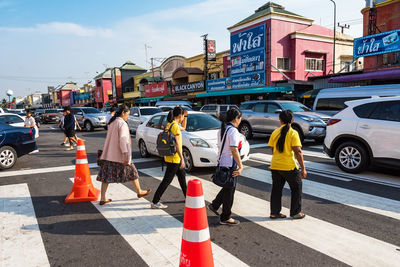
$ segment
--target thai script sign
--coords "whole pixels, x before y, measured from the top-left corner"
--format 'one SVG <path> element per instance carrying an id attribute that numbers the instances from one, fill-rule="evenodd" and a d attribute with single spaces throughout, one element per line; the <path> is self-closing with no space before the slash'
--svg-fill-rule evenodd
<path id="1" fill-rule="evenodd" d="M 166 80 L 162 82 L 154 83 L 146 85 L 145 86 L 145 97 L 153 97 L 164 96 L 168 94 L 168 89 Z"/>
<path id="2" fill-rule="evenodd" d="M 200 81 L 178 85 L 174 85 L 173 90 L 175 91 L 172 93 L 177 94 L 190 92 L 203 91 L 204 91 L 205 87 L 204 82 L 203 80 Z"/>
<path id="3" fill-rule="evenodd" d="M 216 61 L 216 41 L 214 40 L 207 40 L 207 60 L 210 61 Z"/>
<path id="4" fill-rule="evenodd" d="M 74 100 L 76 101 L 78 100 L 89 99 L 89 93 L 81 93 L 79 94 L 74 94 Z"/>
<path id="5" fill-rule="evenodd" d="M 399 36 L 400 32 L 400 28 L 396 30 L 390 31 L 377 34 L 354 39 L 353 52 L 353 57 L 356 58 L 381 54 L 389 53 L 393 52 L 400 51 L 400 40 Z"/>
<path id="6" fill-rule="evenodd" d="M 235 56 L 231 56 L 231 76 L 245 74 L 256 71 L 263 71 L 264 69 L 264 65 L 265 53 L 264 49 L 260 49 L 262 50 L 253 51 L 245 54 Z"/>
<path id="7" fill-rule="evenodd" d="M 207 80 L 206 85 L 206 90 L 209 91 L 216 91 L 220 90 L 231 89 L 231 78 L 223 78 L 219 79 Z"/>
<path id="8" fill-rule="evenodd" d="M 265 85 L 265 75 L 264 71 L 259 73 L 255 73 L 251 74 L 232 77 L 231 78 L 231 85 L 232 89 L 244 88 L 251 87 L 256 87 Z"/>
<path id="9" fill-rule="evenodd" d="M 248 52 L 256 49 L 260 49 L 265 47 L 265 25 L 260 25 L 231 35 L 231 56 L 245 52 Z"/>

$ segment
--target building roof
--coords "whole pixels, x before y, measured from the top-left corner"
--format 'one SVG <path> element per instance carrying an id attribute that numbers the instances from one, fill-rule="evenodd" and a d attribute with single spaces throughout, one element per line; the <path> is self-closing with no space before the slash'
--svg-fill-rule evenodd
<path id="1" fill-rule="evenodd" d="M 106 78 L 111 79 L 111 68 L 108 68 L 103 72 L 94 77 L 94 81 L 95 80 L 102 78 Z"/>
<path id="2" fill-rule="evenodd" d="M 127 60 L 129 61 L 127 61 L 119 68 L 122 70 L 141 70 L 145 71 L 147 70 L 137 65 L 131 61 Z"/>
<path id="3" fill-rule="evenodd" d="M 272 2 L 268 2 L 256 10 L 255 9 L 255 13 L 241 21 L 229 28 L 232 28 L 253 20 L 260 17 L 265 16 L 269 14 L 274 13 L 285 15 L 294 16 L 306 19 L 308 19 L 302 16 L 292 12 L 286 10 L 284 6 Z"/>
<path id="4" fill-rule="evenodd" d="M 79 88 L 76 83 L 72 82 L 68 82 L 64 84 L 59 90 L 79 90 Z"/>
<path id="5" fill-rule="evenodd" d="M 152 78 L 154 77 L 144 77 L 140 79 L 139 83 L 140 83 L 144 80 L 146 80 L 148 82 L 159 82 L 163 80 L 162 77 L 156 76 L 157 77 Z"/>

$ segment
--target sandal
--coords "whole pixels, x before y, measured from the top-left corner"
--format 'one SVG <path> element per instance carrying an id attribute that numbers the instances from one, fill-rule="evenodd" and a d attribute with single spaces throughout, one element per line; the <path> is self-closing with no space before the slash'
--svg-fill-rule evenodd
<path id="1" fill-rule="evenodd" d="M 100 201 L 100 205 L 103 205 L 111 202 L 112 200 L 113 199 L 109 199 L 105 201 Z"/>
<path id="2" fill-rule="evenodd" d="M 287 216 L 281 213 L 277 215 L 273 214 L 270 215 L 270 219 L 280 219 L 288 217 Z"/>
<path id="3" fill-rule="evenodd" d="M 153 190 L 149 189 L 145 192 L 147 193 L 137 194 L 138 199 L 139 198 L 143 198 L 142 197 L 146 196 L 151 193 L 151 191 Z"/>
<path id="4" fill-rule="evenodd" d="M 293 216 L 291 216 L 293 220 L 294 219 L 302 219 L 306 216 L 305 215 L 304 213 L 299 213 Z"/>

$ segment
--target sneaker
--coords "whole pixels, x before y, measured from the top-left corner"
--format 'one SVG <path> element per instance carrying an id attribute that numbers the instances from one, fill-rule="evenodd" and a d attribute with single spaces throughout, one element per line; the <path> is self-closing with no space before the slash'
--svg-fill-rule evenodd
<path id="1" fill-rule="evenodd" d="M 35 150 L 33 150 L 33 151 L 28 154 L 31 154 L 38 153 L 40 151 L 37 149 Z"/>
<path id="2" fill-rule="evenodd" d="M 69 147 L 69 144 L 67 143 L 62 144 L 67 147 Z"/>
<path id="3" fill-rule="evenodd" d="M 211 203 L 208 205 L 207 204 L 207 208 L 211 211 L 216 215 L 219 216 L 220 215 L 217 209 L 214 208 Z"/>
<path id="4" fill-rule="evenodd" d="M 158 204 L 151 203 L 151 208 L 154 209 L 164 209 L 168 208 L 168 206 L 163 204 L 160 202 L 156 203 Z"/>
<path id="5" fill-rule="evenodd" d="M 65 151 L 69 151 L 75 149 L 73 148 L 69 147 L 65 149 Z"/>
<path id="6" fill-rule="evenodd" d="M 60 146 L 63 146 L 67 143 L 61 143 Z"/>
<path id="7" fill-rule="evenodd" d="M 220 224 L 223 225 L 236 225 L 240 224 L 240 221 L 236 220 L 231 218 L 232 219 L 229 219 L 224 221 L 220 221 Z"/>

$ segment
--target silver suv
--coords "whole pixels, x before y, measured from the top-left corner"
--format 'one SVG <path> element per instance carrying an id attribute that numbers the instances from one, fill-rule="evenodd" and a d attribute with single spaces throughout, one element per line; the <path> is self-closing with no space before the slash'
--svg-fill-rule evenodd
<path id="1" fill-rule="evenodd" d="M 297 130 L 302 141 L 306 138 L 310 138 L 320 142 L 325 138 L 326 132 L 326 124 L 330 118 L 328 115 L 313 112 L 307 107 L 300 103 L 294 101 L 274 100 L 262 100 L 256 101 L 243 102 L 240 107 L 243 113 L 242 118 L 242 122 L 238 130 L 249 139 L 252 137 L 253 133 L 258 133 L 269 134 L 271 133 L 280 126 L 279 113 L 285 110 L 291 110 L 294 114 L 294 120 L 292 127 Z"/>
<path id="2" fill-rule="evenodd" d="M 230 109 L 235 108 L 239 108 L 235 105 L 223 104 L 206 104 L 208 105 L 204 105 L 200 110 L 200 111 L 214 116 L 222 120 L 225 116 L 227 111 Z"/>
<path id="3" fill-rule="evenodd" d="M 101 127 L 106 128 L 106 114 L 95 108 L 91 107 L 72 107 L 71 110 L 72 112 L 75 116 L 80 126 L 86 130 L 87 131 L 93 131 L 95 127 L 96 128 L 100 128 Z"/>

